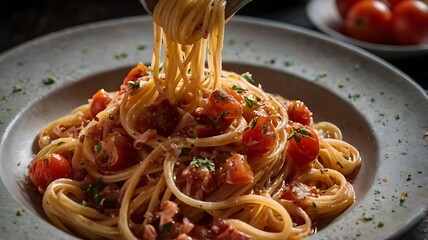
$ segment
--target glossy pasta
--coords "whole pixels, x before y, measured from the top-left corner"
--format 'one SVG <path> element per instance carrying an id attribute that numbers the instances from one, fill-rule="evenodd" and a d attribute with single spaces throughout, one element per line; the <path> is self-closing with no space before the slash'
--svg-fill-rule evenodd
<path id="1" fill-rule="evenodd" d="M 355 201 L 354 187 L 345 178 L 359 167 L 361 159 L 356 148 L 343 141 L 340 129 L 330 122 L 313 123 L 310 111 L 306 109 L 310 122 L 298 122 L 289 112 L 304 105 L 301 101 L 293 101 L 267 93 L 259 86 L 254 86 L 248 73 L 241 75 L 221 69 L 221 53 L 225 27 L 224 10 L 226 2 L 221 0 L 181 1 L 160 0 L 153 13 L 154 45 L 152 62 L 149 68 L 140 63 L 126 76 L 119 90 L 114 92 L 98 91 L 86 104 L 76 108 L 66 116 L 52 122 L 41 130 L 38 141 L 40 148 L 30 167 L 30 179 L 43 195 L 43 208 L 50 221 L 65 232 L 89 239 L 281 239 L 299 239 L 315 233 L 314 220 L 338 215 Z M 51 164 L 52 157 L 58 154 L 69 162 L 70 171 L 57 178 L 50 175 L 46 186 L 40 183 L 43 172 L 36 167 Z M 309 140 L 316 142 L 316 154 L 308 160 L 299 160 L 290 149 Z"/>

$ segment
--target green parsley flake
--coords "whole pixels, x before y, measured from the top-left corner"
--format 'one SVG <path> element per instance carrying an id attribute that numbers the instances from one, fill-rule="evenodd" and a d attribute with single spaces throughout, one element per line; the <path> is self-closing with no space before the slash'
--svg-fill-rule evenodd
<path id="1" fill-rule="evenodd" d="M 48 85 L 50 85 L 56 82 L 55 78 L 51 77 L 46 77 L 48 78 L 43 79 L 43 84 Z"/>
<path id="2" fill-rule="evenodd" d="M 12 93 L 14 93 L 20 92 L 24 89 L 18 85 L 14 85 L 12 91 Z"/>
<path id="3" fill-rule="evenodd" d="M 90 184 L 84 191 L 90 193 L 90 194 L 94 201 L 96 205 L 99 205 L 101 202 L 101 197 L 99 194 L 99 193 L 101 190 L 103 183 L 102 179 L 101 178 L 97 178 L 94 183 Z"/>
<path id="4" fill-rule="evenodd" d="M 210 159 L 204 158 L 193 158 L 193 159 L 190 164 L 192 166 L 194 166 L 198 168 L 202 166 L 206 166 L 210 172 L 211 172 L 215 171 L 215 167 L 214 163 L 209 160 Z"/>
<path id="5" fill-rule="evenodd" d="M 102 148 L 102 144 L 100 141 L 95 147 L 95 155 L 98 155 L 100 152 Z"/>
<path id="6" fill-rule="evenodd" d="M 253 106 L 257 106 L 257 100 L 244 96 L 244 100 L 246 104 L 249 108 L 252 108 Z"/>
<path id="7" fill-rule="evenodd" d="M 242 93 L 248 91 L 248 89 L 241 88 L 236 85 L 232 85 L 234 86 L 230 89 L 237 91 L 235 92 Z"/>
<path id="8" fill-rule="evenodd" d="M 256 84 L 255 83 L 254 79 L 253 79 L 251 74 L 249 73 L 245 73 L 241 75 L 245 80 L 252 84 Z"/>
<path id="9" fill-rule="evenodd" d="M 283 62 L 283 65 L 286 67 L 290 67 L 294 65 L 294 62 L 292 61 L 287 60 Z"/>
<path id="10" fill-rule="evenodd" d="M 128 54 L 124 52 L 123 52 L 119 54 L 117 54 L 113 57 L 116 59 L 122 59 L 127 58 Z"/>
<path id="11" fill-rule="evenodd" d="M 141 44 L 137 46 L 137 49 L 141 51 L 146 49 L 147 47 L 147 45 L 143 44 Z"/>
<path id="12" fill-rule="evenodd" d="M 135 81 L 130 81 L 128 82 L 130 89 L 134 90 L 135 89 L 141 88 L 140 87 L 140 81 L 134 82 Z"/>

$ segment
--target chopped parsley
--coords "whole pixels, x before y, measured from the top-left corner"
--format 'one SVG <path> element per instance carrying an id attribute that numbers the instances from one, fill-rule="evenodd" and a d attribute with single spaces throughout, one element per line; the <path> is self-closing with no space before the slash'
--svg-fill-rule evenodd
<path id="1" fill-rule="evenodd" d="M 50 85 L 56 82 L 55 78 L 51 77 L 48 77 L 42 80 L 43 84 L 48 85 Z"/>
<path id="2" fill-rule="evenodd" d="M 66 143 L 63 141 L 61 141 L 57 143 L 56 146 L 60 146 Z"/>
<path id="3" fill-rule="evenodd" d="M 102 148 L 102 144 L 100 141 L 95 147 L 95 155 L 98 155 L 100 152 Z"/>
<path id="4" fill-rule="evenodd" d="M 139 81 L 134 82 L 136 81 L 129 81 L 128 84 L 129 84 L 129 88 L 133 90 L 136 89 L 137 89 L 141 87 L 141 82 Z"/>
<path id="5" fill-rule="evenodd" d="M 314 202 L 312 202 L 312 208 L 316 209 L 317 207 L 316 203 Z"/>
<path id="6" fill-rule="evenodd" d="M 294 62 L 292 61 L 287 60 L 283 62 L 283 65 L 286 67 L 290 67 L 294 65 Z"/>
<path id="7" fill-rule="evenodd" d="M 218 93 L 217 92 L 214 96 L 215 99 L 219 99 L 222 100 L 226 99 L 226 96 L 224 95 L 222 95 Z"/>
<path id="8" fill-rule="evenodd" d="M 215 171 L 215 167 L 214 163 L 207 158 L 198 158 L 194 157 L 190 164 L 190 165 L 198 168 L 202 166 L 206 166 L 210 172 L 211 172 Z"/>
<path id="9" fill-rule="evenodd" d="M 117 54 L 113 57 L 116 59 L 122 59 L 127 58 L 128 54 L 124 52 L 123 52 L 119 54 Z"/>
<path id="10" fill-rule="evenodd" d="M 295 139 L 297 143 L 299 143 L 301 139 L 302 136 L 307 137 L 312 137 L 312 134 L 308 131 L 304 129 L 301 128 L 301 129 L 294 130 L 292 134 L 286 139 L 289 140 L 293 138 Z"/>
<path id="11" fill-rule="evenodd" d="M 246 104 L 249 108 L 252 108 L 253 106 L 257 106 L 257 100 L 244 96 L 244 100 Z"/>
<path id="12" fill-rule="evenodd" d="M 256 84 L 255 83 L 254 79 L 253 79 L 251 74 L 249 73 L 245 73 L 241 75 L 245 80 L 252 84 Z"/>
<path id="13" fill-rule="evenodd" d="M 14 93 L 20 92 L 24 89 L 22 87 L 18 85 L 14 85 L 12 91 L 12 93 Z"/>
<path id="14" fill-rule="evenodd" d="M 147 45 L 143 44 L 141 44 L 137 46 L 137 49 L 141 51 L 146 49 L 147 47 Z"/>
<path id="15" fill-rule="evenodd" d="M 241 88 L 235 85 L 232 85 L 234 86 L 230 89 L 237 91 L 235 92 L 242 93 L 248 91 L 248 89 Z"/>
<path id="16" fill-rule="evenodd" d="M 115 118 L 115 116 L 111 114 L 109 114 L 109 120 L 113 121 Z"/>
<path id="17" fill-rule="evenodd" d="M 103 184 L 103 182 L 101 178 L 98 178 L 83 191 L 86 192 L 90 194 L 94 201 L 96 205 L 99 205 L 101 202 L 101 197 L 99 194 L 100 191 Z"/>

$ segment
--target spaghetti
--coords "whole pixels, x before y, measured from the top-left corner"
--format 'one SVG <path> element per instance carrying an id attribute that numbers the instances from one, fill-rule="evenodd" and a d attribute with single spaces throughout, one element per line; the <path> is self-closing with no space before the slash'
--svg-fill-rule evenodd
<path id="1" fill-rule="evenodd" d="M 340 129 L 329 122 L 313 123 L 311 111 L 301 101 L 289 100 L 267 93 L 260 87 L 253 86 L 249 73 L 241 75 L 221 70 L 221 54 L 225 23 L 224 16 L 225 0 L 175 1 L 159 0 L 153 13 L 154 23 L 154 52 L 150 68 L 140 63 L 128 73 L 118 91 L 108 92 L 101 89 L 85 104 L 75 109 L 68 115 L 52 122 L 41 130 L 38 143 L 41 149 L 36 155 L 29 168 L 30 179 L 43 195 L 43 208 L 50 221 L 65 232 L 90 239 L 299 239 L 315 233 L 313 223 L 315 219 L 337 215 L 355 201 L 353 186 L 344 178 L 359 167 L 361 159 L 357 150 L 351 145 L 343 141 Z"/>

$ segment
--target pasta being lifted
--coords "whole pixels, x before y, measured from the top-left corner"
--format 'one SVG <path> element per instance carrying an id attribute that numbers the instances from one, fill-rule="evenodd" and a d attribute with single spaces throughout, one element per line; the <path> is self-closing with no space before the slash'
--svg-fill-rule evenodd
<path id="1" fill-rule="evenodd" d="M 29 167 L 30 179 L 43 195 L 43 208 L 50 221 L 65 232 L 90 239 L 299 239 L 314 233 L 313 219 L 337 215 L 355 201 L 353 186 L 344 177 L 360 166 L 359 152 L 351 145 L 343 141 L 339 128 L 328 122 L 314 123 L 311 112 L 302 101 L 290 100 L 267 93 L 260 87 L 253 86 L 249 73 L 241 75 L 221 69 L 221 53 L 225 26 L 224 11 L 226 2 L 222 0 L 159 0 L 153 13 L 154 45 L 152 62 L 150 68 L 140 63 L 128 73 L 118 91 L 107 92 L 100 88 L 86 104 L 76 108 L 70 114 L 52 122 L 41 130 L 38 143 L 41 148 Z"/>

